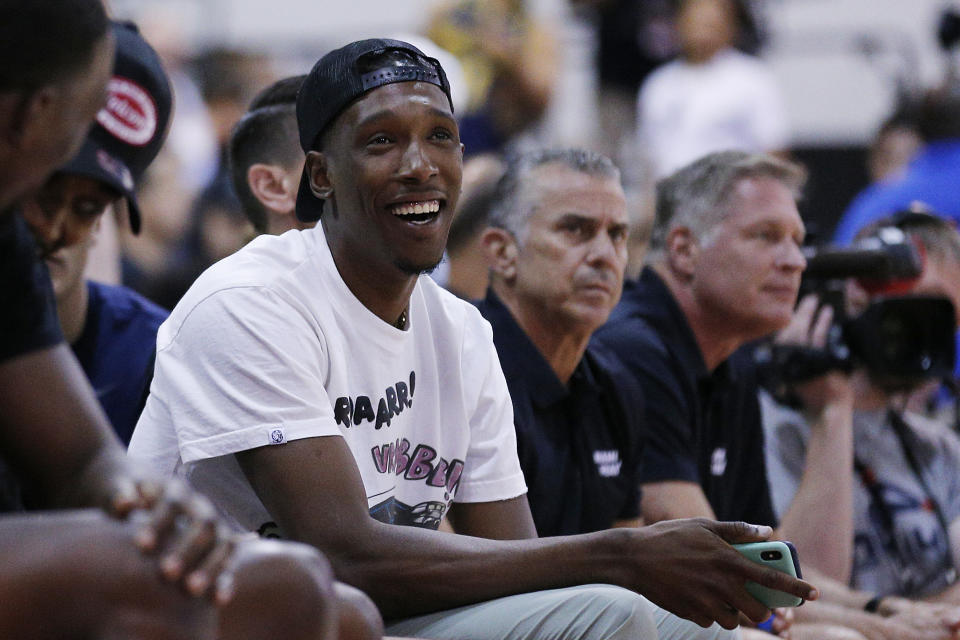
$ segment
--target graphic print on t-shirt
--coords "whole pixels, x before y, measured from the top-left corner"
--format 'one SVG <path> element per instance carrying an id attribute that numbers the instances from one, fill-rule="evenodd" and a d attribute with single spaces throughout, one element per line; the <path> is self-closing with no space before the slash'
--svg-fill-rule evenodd
<path id="1" fill-rule="evenodd" d="M 370 507 L 371 516 L 386 523 L 419 526 L 435 529 L 455 494 L 464 468 L 464 461 L 459 459 L 448 460 L 439 454 L 435 445 L 420 443 L 414 446 L 406 437 L 398 437 L 390 441 L 378 443 L 370 449 L 374 474 L 425 484 L 429 487 L 443 489 L 442 500 L 430 500 L 410 506 L 394 495 Z M 385 388 L 378 399 L 365 395 L 340 395 L 334 403 L 334 417 L 337 424 L 349 430 L 372 424 L 375 431 L 389 428 L 396 417 L 413 406 L 416 389 L 416 372 L 411 370 L 406 380 L 400 380 Z M 367 498 L 371 501 L 381 494 L 377 492 Z M 397 489 L 395 484 L 389 491 Z"/>
<path id="2" fill-rule="evenodd" d="M 440 522 L 447 507 L 444 503 L 434 501 L 424 502 L 411 507 L 391 496 L 390 498 L 376 505 L 369 510 L 371 517 L 385 523 L 406 526 L 414 526 L 436 530 L 439 526 Z"/>
<path id="3" fill-rule="evenodd" d="M 871 530 L 856 532 L 854 540 L 854 559 L 856 575 L 861 582 L 872 588 L 887 576 L 895 575 L 902 593 L 912 595 L 925 586 L 936 583 L 945 571 L 952 571 L 949 561 L 949 546 L 930 499 L 917 492 L 917 487 L 903 487 L 887 482 L 878 482 L 878 494 L 882 497 L 889 515 L 885 517 L 882 509 L 871 501 L 868 513 Z M 891 519 L 894 530 L 890 530 L 886 517 Z"/>
<path id="4" fill-rule="evenodd" d="M 405 409 L 412 407 L 416 381 L 415 371 L 411 371 L 408 378 L 409 382 L 399 381 L 387 388 L 379 399 L 375 413 L 371 399 L 365 395 L 359 395 L 355 398 L 350 396 L 344 396 L 338 397 L 334 404 L 334 417 L 337 424 L 348 428 L 359 425 L 363 422 L 375 422 L 374 429 L 379 430 L 385 426 L 390 426 L 391 420 Z"/>

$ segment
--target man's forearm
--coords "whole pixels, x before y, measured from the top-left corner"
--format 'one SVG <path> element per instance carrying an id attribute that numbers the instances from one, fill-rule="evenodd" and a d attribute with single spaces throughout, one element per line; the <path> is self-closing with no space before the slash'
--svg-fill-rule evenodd
<path id="1" fill-rule="evenodd" d="M 81 368 L 66 345 L 61 345 L 31 353 L 0 363 L 0 406 L 4 407 L 0 420 L 0 449 L 9 463 L 43 506 L 68 507 L 103 506 L 118 471 L 127 468 L 123 449 L 113 432 Z"/>
<path id="2" fill-rule="evenodd" d="M 793 542 L 797 547 L 804 565 L 818 569 L 824 575 L 843 583 L 848 582 L 852 566 L 853 522 L 853 487 L 852 468 L 853 454 L 852 407 L 846 400 L 826 406 L 811 426 L 811 435 L 808 443 L 805 470 L 796 494 L 780 524 L 778 536 Z"/>
<path id="3" fill-rule="evenodd" d="M 610 569 L 623 561 L 610 536 L 601 533 L 546 539 L 501 541 L 385 524 L 371 520 L 371 526 L 363 533 L 352 538 L 343 550 L 332 549 L 329 540 L 315 542 L 325 551 L 338 578 L 364 591 L 376 602 L 385 617 L 413 615 L 530 591 L 593 583 L 616 583 L 618 579 Z"/>

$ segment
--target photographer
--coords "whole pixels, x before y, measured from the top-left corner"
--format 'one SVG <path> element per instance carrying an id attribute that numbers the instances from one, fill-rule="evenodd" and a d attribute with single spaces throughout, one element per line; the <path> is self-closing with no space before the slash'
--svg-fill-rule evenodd
<path id="1" fill-rule="evenodd" d="M 960 299 L 960 235 L 950 223 L 933 215 L 905 212 L 867 232 L 874 237 L 889 228 L 900 229 L 923 262 L 919 275 L 911 280 L 890 280 L 883 289 L 847 280 L 846 310 L 854 319 L 846 324 L 843 333 L 851 347 L 850 381 L 854 388 L 853 429 L 854 449 L 848 472 L 836 468 L 832 475 L 837 484 L 853 479 L 853 505 L 850 513 L 854 534 L 850 586 L 875 595 L 865 609 L 891 615 L 916 606 L 905 598 L 960 604 L 954 558 L 960 511 L 960 438 L 945 425 L 905 410 L 908 393 L 939 375 L 948 375 L 953 366 L 952 334 L 960 319 L 954 310 Z M 780 512 L 790 504 L 805 465 L 811 427 L 806 415 L 821 402 L 825 377 L 841 375 L 835 371 L 806 383 L 796 380 L 786 385 L 789 394 L 761 392 L 768 473 L 775 508 Z M 831 312 L 821 312 L 815 322 L 816 298 L 806 297 L 781 338 L 813 324 L 824 345 Z"/>

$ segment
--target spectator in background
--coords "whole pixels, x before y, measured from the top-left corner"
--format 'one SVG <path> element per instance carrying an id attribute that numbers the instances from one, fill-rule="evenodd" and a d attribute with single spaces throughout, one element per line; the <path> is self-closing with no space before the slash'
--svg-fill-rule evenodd
<path id="1" fill-rule="evenodd" d="M 629 217 L 618 170 L 606 156 L 576 149 L 532 152 L 512 161 L 497 190 L 489 228 L 482 236 L 492 270 L 491 289 L 478 307 L 490 323 L 512 400 L 519 457 L 526 481 L 531 509 L 539 536 L 572 535 L 616 527 L 640 527 L 639 473 L 643 395 L 614 355 L 589 338 L 604 322 L 619 299 L 627 258 Z M 789 626 L 787 618 L 778 616 L 775 627 L 779 632 Z"/>
<path id="2" fill-rule="evenodd" d="M 48 180 L 35 197 L 24 203 L 24 216 L 35 234 L 47 248 L 45 258 L 51 276 L 61 328 L 122 443 L 127 444 L 141 411 L 153 365 L 157 329 L 168 313 L 129 289 L 84 280 L 84 273 L 93 233 L 109 205 L 124 198 L 133 232 L 139 231 L 141 214 L 135 195 L 136 184 L 164 142 L 172 108 L 172 97 L 168 79 L 156 53 L 134 29 L 116 25 L 113 30 L 117 41 L 114 73 L 108 88 L 108 98 L 79 153 Z"/>
<path id="3" fill-rule="evenodd" d="M 243 210 L 256 232 L 277 235 L 291 229 L 303 229 L 314 225 L 298 221 L 295 214 L 296 195 L 303 169 L 304 155 L 299 145 L 296 118 L 296 96 L 305 76 L 299 75 L 279 80 L 262 91 L 252 102 L 247 112 L 234 127 L 229 144 L 229 160 L 233 189 L 237 194 Z"/>
<path id="4" fill-rule="evenodd" d="M 642 190 L 636 189 L 627 192 L 628 211 L 630 218 L 630 226 L 628 236 L 628 261 L 625 273 L 625 279 L 630 280 L 638 278 L 643 269 L 655 221 L 655 206 L 651 201 L 648 193 Z"/>
<path id="5" fill-rule="evenodd" d="M 722 151 L 704 157 L 658 183 L 656 221 L 651 249 L 652 262 L 637 281 L 629 283 L 609 323 L 596 333 L 600 343 L 618 352 L 630 374 L 644 390 L 643 517 L 650 522 L 679 517 L 716 517 L 776 524 L 765 479 L 760 417 L 753 371 L 747 362 L 731 356 L 743 345 L 784 327 L 790 321 L 805 261 L 800 251 L 805 231 L 795 205 L 804 176 L 799 168 L 766 155 Z M 843 493 L 824 485 L 813 463 L 829 468 L 844 457 L 843 424 L 817 431 L 829 454 L 810 462 L 803 493 L 781 525 L 781 535 L 795 542 L 807 563 L 827 570 L 849 555 L 849 547 L 822 535 L 845 513 Z M 839 388 L 820 417 L 829 427 L 834 404 L 841 408 L 853 400 Z M 831 509 L 822 508 L 819 499 L 829 489 Z"/>
<path id="6" fill-rule="evenodd" d="M 173 298 L 164 301 L 171 309 L 200 273 L 209 266 L 239 249 L 253 236 L 253 230 L 243 212 L 243 208 L 233 187 L 229 166 L 229 140 L 233 128 L 243 115 L 256 87 L 262 87 L 272 80 L 269 62 L 266 56 L 239 50 L 216 48 L 201 53 L 193 63 L 203 99 L 211 118 L 215 138 L 219 152 L 217 168 L 212 180 L 201 190 L 191 207 L 190 225 L 181 241 L 172 262 L 177 266 L 167 277 Z"/>
<path id="7" fill-rule="evenodd" d="M 960 221 L 960 93 L 956 79 L 930 92 L 922 99 L 918 110 L 917 129 L 924 143 L 900 175 L 870 185 L 853 200 L 839 221 L 834 233 L 834 241 L 838 244 L 849 244 L 860 229 L 895 212 L 907 209 L 915 202 L 920 202 L 953 221 Z"/>
<path id="8" fill-rule="evenodd" d="M 552 96 L 557 57 L 554 35 L 530 18 L 522 0 L 446 0 L 438 4 L 427 30 L 427 35 L 440 47 L 454 54 L 462 64 L 469 91 L 468 107 L 458 118 L 467 153 L 504 152 L 523 135 L 531 132 L 541 120 Z"/>
<path id="9" fill-rule="evenodd" d="M 504 163 L 497 155 L 483 154 L 474 157 L 464 163 L 462 192 L 447 241 L 446 258 L 449 268 L 445 288 L 464 300 L 478 300 L 485 295 L 489 281 L 488 266 L 482 247 L 482 236 L 487 224 L 497 182 L 504 171 Z"/>
<path id="10" fill-rule="evenodd" d="M 868 174 L 871 182 L 882 182 L 893 181 L 901 177 L 912 159 L 923 144 L 918 129 L 916 117 L 908 111 L 900 110 L 883 123 L 868 148 Z"/>
<path id="11" fill-rule="evenodd" d="M 270 67 L 263 56 L 220 48 L 207 51 L 197 57 L 194 66 L 217 146 L 218 158 L 211 179 L 198 191 L 189 190 L 181 175 L 182 160 L 174 156 L 159 159 L 157 170 L 146 175 L 143 199 L 155 207 L 145 233 L 137 238 L 125 238 L 123 282 L 162 307 L 172 308 L 200 273 L 214 262 L 236 251 L 252 237 L 253 233 L 232 186 L 227 157 L 230 132 L 243 113 L 255 87 L 263 86 Z"/>
<path id="12" fill-rule="evenodd" d="M 193 193 L 185 187 L 180 174 L 181 167 L 177 158 L 168 145 L 164 145 L 157 157 L 141 178 L 137 196 L 140 208 L 148 214 L 143 216 L 139 234 L 121 234 L 121 267 L 123 284 L 163 307 L 170 308 L 170 303 L 178 298 L 177 287 L 166 274 L 176 271 L 177 247 L 187 232 L 190 222 L 189 214 Z"/>
<path id="13" fill-rule="evenodd" d="M 626 167 L 625 160 L 635 161 L 637 95 L 643 80 L 658 66 L 666 62 L 677 53 L 678 48 L 672 0 L 648 0 L 642 3 L 631 0 L 573 0 L 575 6 L 593 9 L 597 33 L 597 56 L 596 65 L 599 83 L 598 102 L 598 123 L 603 137 L 599 150 Z M 625 182 L 629 185 L 631 176 L 624 176 Z"/>
<path id="14" fill-rule="evenodd" d="M 854 453 L 843 467 L 829 470 L 833 483 L 841 471 L 851 476 L 854 487 L 854 507 L 846 517 L 852 518 L 855 541 L 848 581 L 853 587 L 877 595 L 873 609 L 895 611 L 904 605 L 901 598 L 919 598 L 960 605 L 960 588 L 957 583 L 957 546 L 950 532 L 960 524 L 960 440 L 948 426 L 903 410 L 907 393 L 931 376 L 892 379 L 861 364 L 852 374 L 856 401 L 852 408 Z M 798 411 L 766 392 L 762 394 L 768 468 L 775 508 L 781 511 L 792 498 L 807 455 L 811 429 L 805 409 L 821 402 L 819 386 L 796 384 L 795 396 L 804 402 Z M 897 226 L 923 247 L 925 269 L 911 288 L 892 295 L 944 296 L 954 304 L 954 321 L 960 320 L 960 272 L 960 235 L 949 222 L 931 215 L 910 212 L 870 227 Z M 868 293 L 851 283 L 847 301 L 854 307 L 853 316 L 867 307 Z M 806 314 L 814 308 L 807 304 Z"/>
<path id="15" fill-rule="evenodd" d="M 722 151 L 704 157 L 662 180 L 657 187 L 657 217 L 651 242 L 650 263 L 638 281 L 626 284 L 622 299 L 608 323 L 595 334 L 602 344 L 614 349 L 644 392 L 644 445 L 641 465 L 642 515 L 647 522 L 686 517 L 740 518 L 776 524 L 766 475 L 762 427 L 755 367 L 742 346 L 786 326 L 791 320 L 805 260 L 800 250 L 805 230 L 794 203 L 804 179 L 799 167 L 767 155 Z M 849 624 L 870 637 L 914 639 L 922 632 L 945 640 L 953 630 L 928 610 L 906 612 L 903 619 L 890 619 L 861 611 L 873 594 L 852 592 L 835 579 L 850 562 L 852 537 L 849 515 L 852 505 L 852 483 L 837 481 L 833 470 L 847 466 L 853 448 L 850 414 L 853 398 L 849 382 L 842 378 L 831 380 L 813 421 L 810 451 L 800 486 L 777 531 L 798 546 L 806 574 L 816 580 L 833 607 L 803 607 L 796 612 L 799 624 L 790 630 L 793 637 L 849 638 L 847 629 L 802 628 L 811 623 Z M 802 343 L 822 337 L 823 330 L 808 326 L 799 331 Z"/>
<path id="16" fill-rule="evenodd" d="M 621 525 L 639 525 L 639 469 L 642 396 L 613 355 L 596 344 L 587 345 L 593 332 L 604 323 L 620 296 L 627 256 L 627 207 L 617 168 L 605 156 L 577 150 L 531 152 L 510 163 L 497 189 L 483 244 L 492 273 L 490 289 L 478 308 L 493 327 L 494 340 L 513 403 L 518 453 L 528 488 L 528 498 L 539 536 L 582 534 Z"/>
<path id="17" fill-rule="evenodd" d="M 776 80 L 760 59 L 734 49 L 738 36 L 737 4 L 735 0 L 680 0 L 677 16 L 677 26 L 681 49 L 681 57 L 656 69 L 644 81 L 638 97 L 638 145 L 650 178 L 658 179 L 710 152 L 726 150 L 742 150 L 750 152 L 774 152 L 786 150 L 790 141 L 785 108 Z"/>

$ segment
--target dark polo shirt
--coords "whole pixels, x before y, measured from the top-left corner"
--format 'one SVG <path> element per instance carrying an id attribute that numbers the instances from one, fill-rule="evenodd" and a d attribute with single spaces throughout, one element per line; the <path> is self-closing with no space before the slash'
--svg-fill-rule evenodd
<path id="1" fill-rule="evenodd" d="M 699 483 L 718 519 L 775 525 L 775 516 L 771 505 L 763 452 L 763 437 L 754 367 L 748 357 L 738 352 L 712 372 L 707 370 L 701 352 L 684 314 L 661 278 L 651 268 L 646 268 L 638 280 L 627 283 L 620 303 L 605 326 L 596 333 L 595 339 L 616 353 L 644 392 L 642 482 L 687 481 Z"/>
<path id="2" fill-rule="evenodd" d="M 591 344 L 567 385 L 562 384 L 548 363 L 502 303 L 491 291 L 477 306 L 492 326 L 494 341 L 507 382 L 513 403 L 520 461 L 528 488 L 528 498 L 539 536 L 549 536 L 582 533 L 609 528 L 616 520 L 635 518 L 639 515 L 639 482 L 638 473 L 641 394 L 629 381 L 618 361 L 601 346 Z"/>
<path id="3" fill-rule="evenodd" d="M 35 351 L 53 346 L 63 341 L 51 284 L 45 263 L 37 257 L 37 249 L 33 237 L 18 211 L 0 212 L 0 363 Z M 0 513 L 23 509 L 19 482 L 4 460 L 4 452 L 0 449 Z"/>

